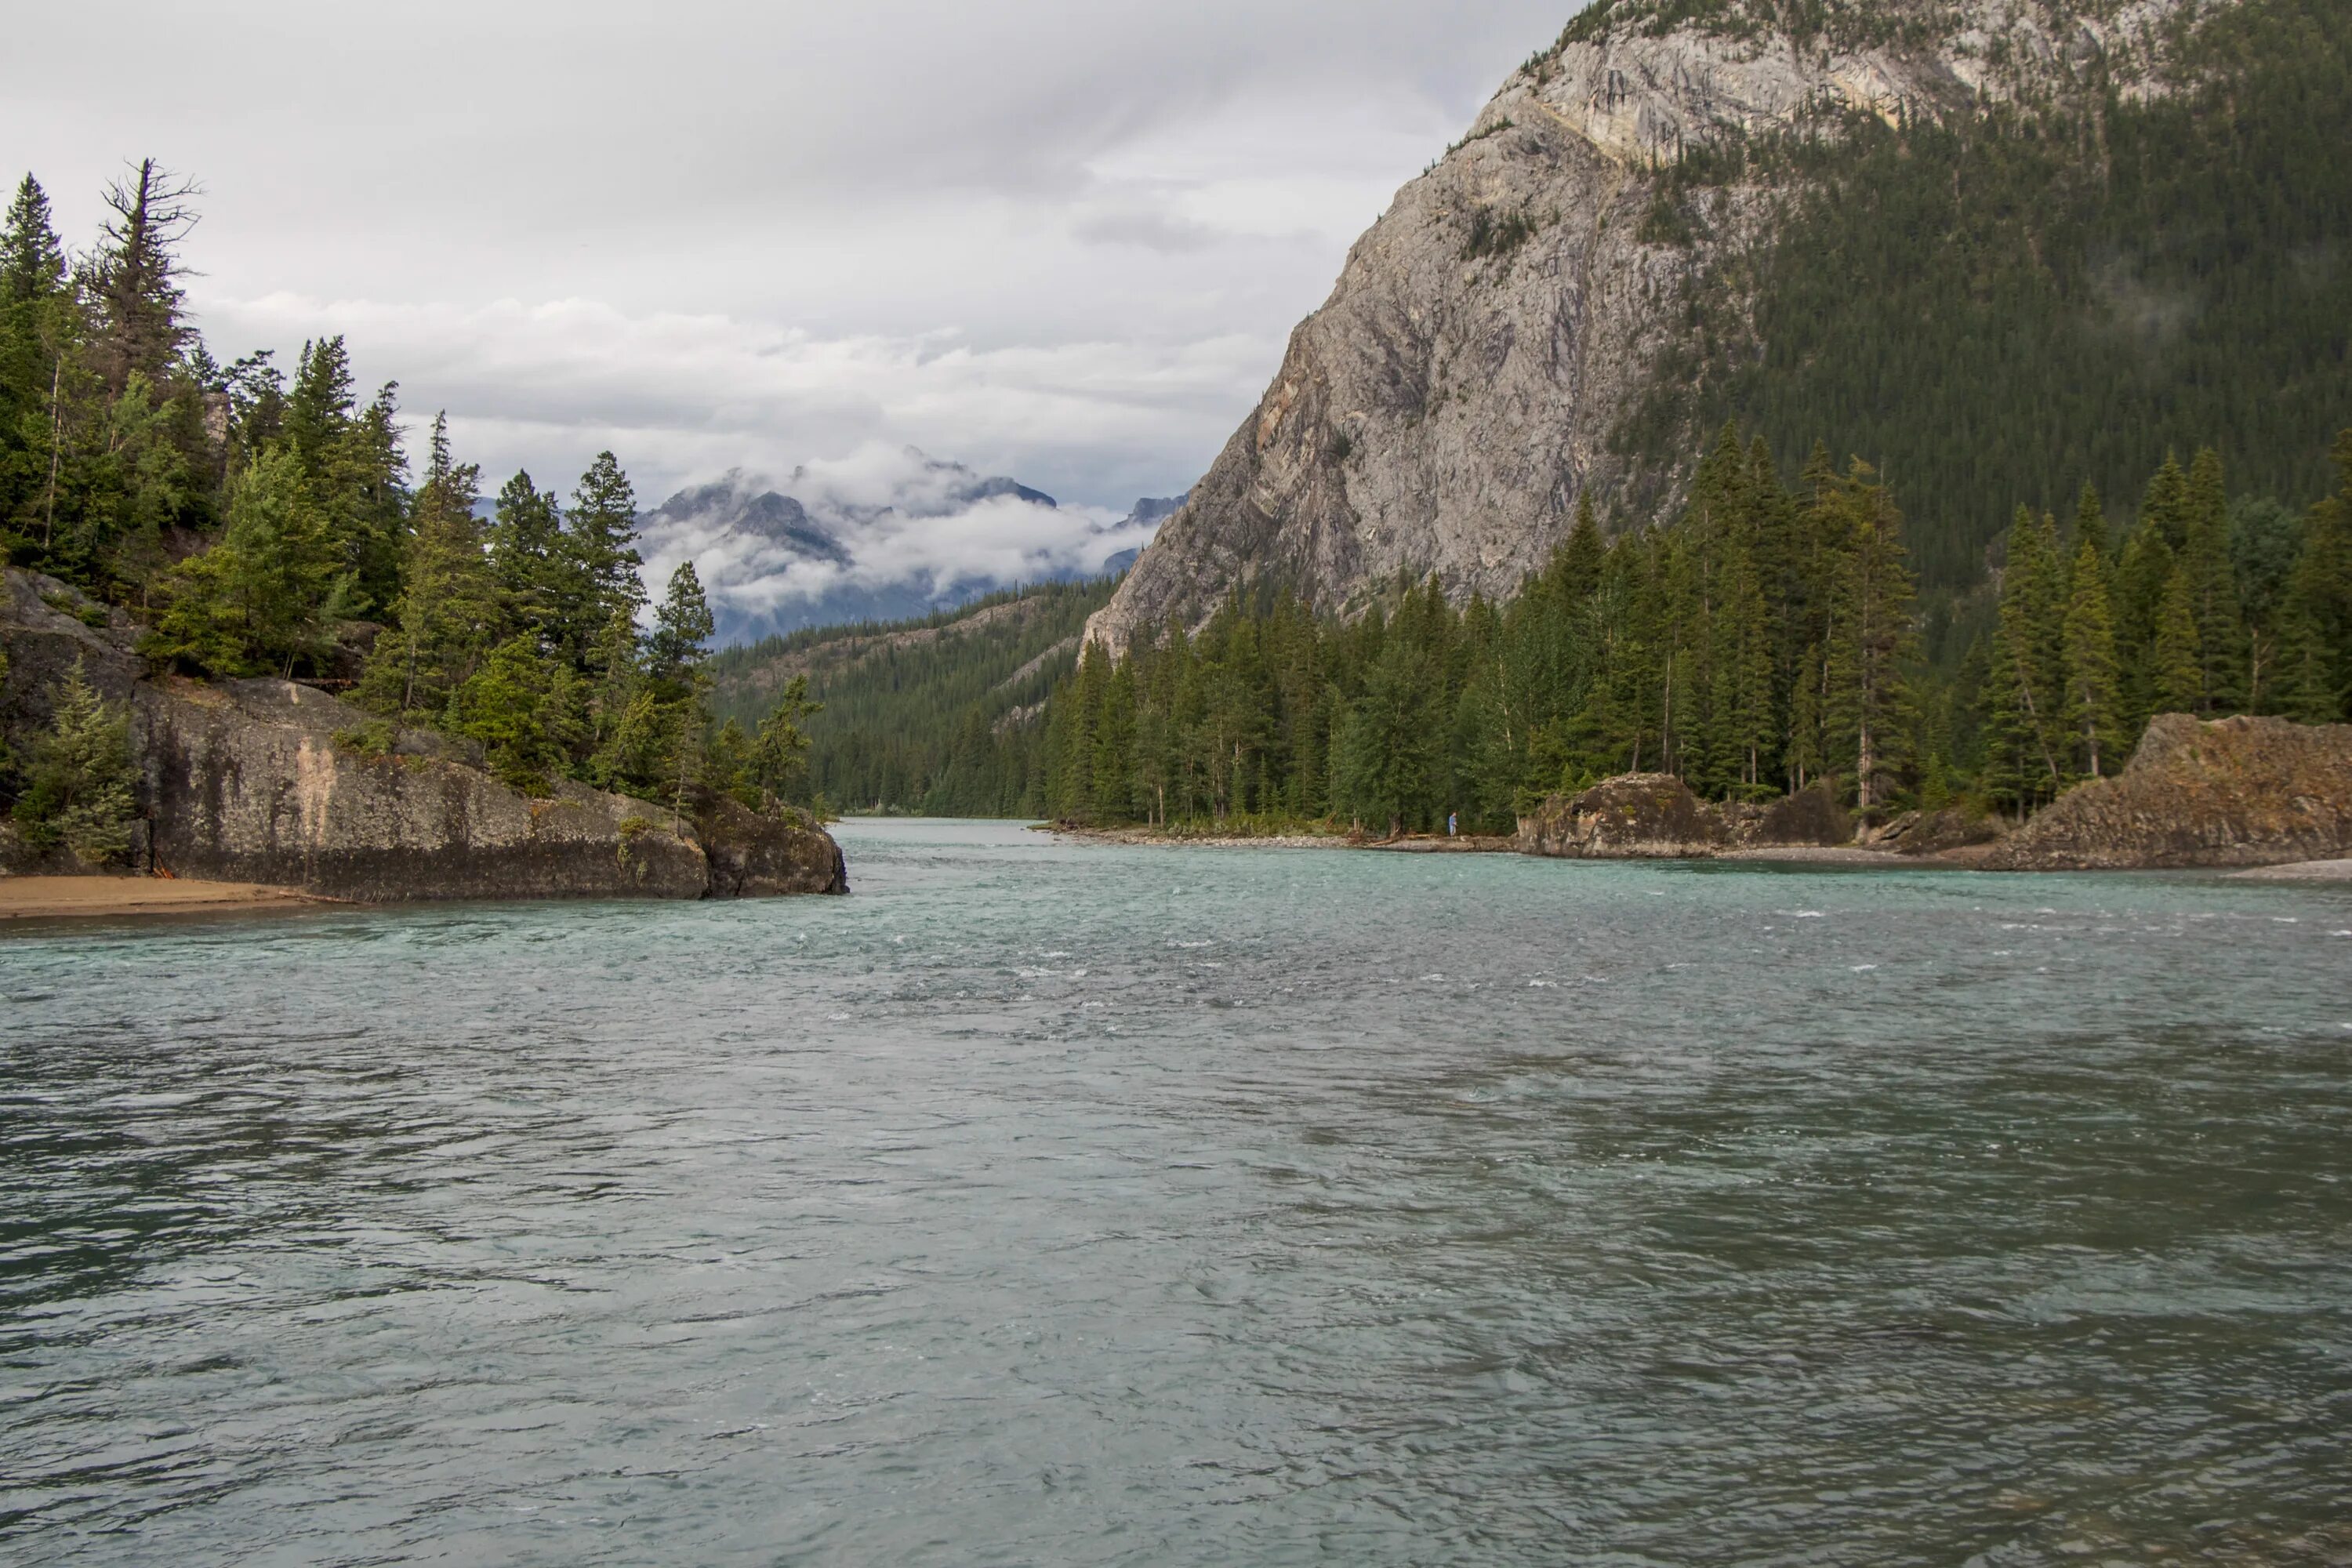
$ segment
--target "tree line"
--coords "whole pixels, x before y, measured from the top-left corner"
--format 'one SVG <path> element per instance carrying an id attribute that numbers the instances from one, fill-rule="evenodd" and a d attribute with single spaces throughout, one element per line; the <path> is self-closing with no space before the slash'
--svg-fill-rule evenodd
<path id="1" fill-rule="evenodd" d="M 0 222 L 0 560 L 50 574 L 140 617 L 143 652 L 159 663 L 209 677 L 286 676 L 343 689 L 375 719 L 343 739 L 362 751 L 388 748 L 400 726 L 425 726 L 479 743 L 488 765 L 509 784 L 537 794 L 561 778 L 673 800 L 700 784 L 767 809 L 795 795 L 803 773 L 806 687 L 788 688 L 752 722 L 713 723 L 707 664 L 713 621 L 691 563 L 677 568 L 660 604 L 649 605 L 635 540 L 637 505 L 627 476 L 610 451 L 594 458 L 567 500 L 517 472 L 482 515 L 479 467 L 457 460 L 442 416 L 430 422 L 421 476 L 412 476 L 394 383 L 362 401 L 341 335 L 306 342 L 289 378 L 267 349 L 221 366 L 185 314 L 180 246 L 195 222 L 195 187 L 147 159 L 104 194 L 108 218 L 92 247 L 70 256 L 56 233 L 46 192 L 27 174 Z M 0 784 L 37 835 L 57 814 L 57 794 L 0 754 Z M 73 692 L 58 693 L 58 711 L 86 724 Z"/>
<path id="2" fill-rule="evenodd" d="M 1388 834 L 1444 826 L 1504 833 L 1533 800 L 1620 773 L 1671 773 L 1710 799 L 1761 799 L 1823 782 L 1864 816 L 1968 802 L 2024 814 L 2081 779 L 2115 773 L 2157 711 L 2276 713 L 2313 721 L 2344 718 L 2352 679 L 2352 430 L 2335 444 L 2343 490 L 2300 515 L 2266 500 L 2228 503 L 2220 458 L 2209 448 L 2153 476 L 2128 527 L 2116 527 L 2090 489 L 2069 521 L 2020 511 L 1983 594 L 1990 626 L 1931 660 L 1895 495 L 1861 459 L 1838 468 L 1819 443 L 1792 485 L 1783 481 L 1766 443 L 1727 427 L 1696 468 L 1686 505 L 1672 521 L 1604 539 L 1587 500 L 1560 551 L 1506 604 L 1452 605 L 1437 582 L 1399 581 L 1369 615 L 1341 623 L 1286 596 L 1234 597 L 1198 630 L 1173 624 L 1120 651 L 1093 645 L 1049 705 L 1046 807 L 1062 818 L 1157 824 L 1241 818 L 1330 819 Z"/>

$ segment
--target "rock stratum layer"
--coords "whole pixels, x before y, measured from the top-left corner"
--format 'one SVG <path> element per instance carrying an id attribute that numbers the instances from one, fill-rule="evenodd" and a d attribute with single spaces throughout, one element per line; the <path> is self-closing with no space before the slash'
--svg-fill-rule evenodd
<path id="1" fill-rule="evenodd" d="M 2154 719 L 2123 773 L 2075 788 L 1994 847 L 1985 864 L 1990 868 L 2040 870 L 2248 867 L 2324 860 L 2352 853 L 2352 725 L 2305 726 L 2276 719 L 2242 717 L 2207 722 L 2176 713 Z"/>
<path id="2" fill-rule="evenodd" d="M 1825 7 L 1843 25 L 1801 40 L 1729 1 L 1713 6 L 1618 5 L 1513 74 L 1459 143 L 1403 191 L 1352 250 L 1327 302 L 1295 330 L 1274 384 L 1087 632 L 1117 651 L 1171 620 L 1195 626 L 1236 586 L 1268 582 L 1328 612 L 1351 612 L 1398 574 L 1435 579 L 1454 597 L 1507 595 L 1561 542 L 1583 493 L 1618 494 L 1637 459 L 1611 450 L 1610 433 L 1647 388 L 1675 336 L 1680 289 L 1721 257 L 1751 250 L 1769 234 L 1781 193 L 1750 181 L 1710 190 L 1703 234 L 1672 244 L 1645 242 L 1643 220 L 1679 148 L 1793 127 L 1828 107 L 1917 118 L 2076 84 L 2090 66 L 2122 97 L 2152 91 L 2167 20 L 2197 0 L 2063 5 L 2038 0 L 1884 0 Z M 1696 25 L 1670 19 L 1691 11 L 1722 13 Z"/>
<path id="3" fill-rule="evenodd" d="M 836 843 L 805 816 L 765 817 L 707 792 L 690 796 L 684 812 L 563 782 L 546 798 L 527 797 L 474 764 L 462 745 L 425 731 L 403 731 L 385 754 L 366 754 L 337 738 L 362 730 L 371 716 L 327 693 L 271 679 L 209 683 L 150 676 L 131 647 L 135 628 L 118 614 L 102 626 L 89 602 L 52 581 L 10 571 L 1 631 L 9 658 L 0 723 L 20 734 L 47 719 L 47 694 L 77 662 L 103 697 L 130 707 L 142 816 L 132 855 L 139 868 L 202 879 L 267 884 L 354 901 L 476 899 L 743 897 L 845 891 L 845 866 Z"/>

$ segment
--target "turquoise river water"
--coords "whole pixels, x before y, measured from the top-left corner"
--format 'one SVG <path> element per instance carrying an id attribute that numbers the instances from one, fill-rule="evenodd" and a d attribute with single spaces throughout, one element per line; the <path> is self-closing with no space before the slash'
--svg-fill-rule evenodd
<path id="1" fill-rule="evenodd" d="M 0 1560 L 12 1563 L 1116 1564 L 2346 1563 L 2352 1531 L 2352 889 L 2235 884 L 2208 875 L 2048 878 L 1067 845 L 1001 824 L 848 823 L 853 898 L 729 904 L 425 908 L 25 928 L 0 936 Z"/>

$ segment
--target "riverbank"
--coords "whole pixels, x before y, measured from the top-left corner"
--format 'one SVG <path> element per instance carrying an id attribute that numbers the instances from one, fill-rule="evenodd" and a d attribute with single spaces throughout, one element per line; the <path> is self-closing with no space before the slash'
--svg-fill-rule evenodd
<path id="1" fill-rule="evenodd" d="M 18 876 L 0 878 L 0 920 L 59 919 L 249 910 L 297 906 L 326 901 L 285 889 L 257 884 L 134 877 Z"/>

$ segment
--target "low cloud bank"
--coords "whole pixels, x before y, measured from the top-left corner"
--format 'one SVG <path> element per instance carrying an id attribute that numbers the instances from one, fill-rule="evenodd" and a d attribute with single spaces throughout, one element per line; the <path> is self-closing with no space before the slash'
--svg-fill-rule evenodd
<path id="1" fill-rule="evenodd" d="M 1013 584 L 1091 576 L 1124 567 L 1171 509 L 1166 501 L 1145 501 L 1125 515 L 1100 508 L 1068 506 L 1009 477 L 982 475 L 963 465 L 931 458 L 917 448 L 868 444 L 840 458 L 803 464 L 777 481 L 734 469 L 718 481 L 681 490 L 643 519 L 639 544 L 649 588 L 657 595 L 680 563 L 693 561 L 727 644 L 809 626 L 919 615 Z"/>

